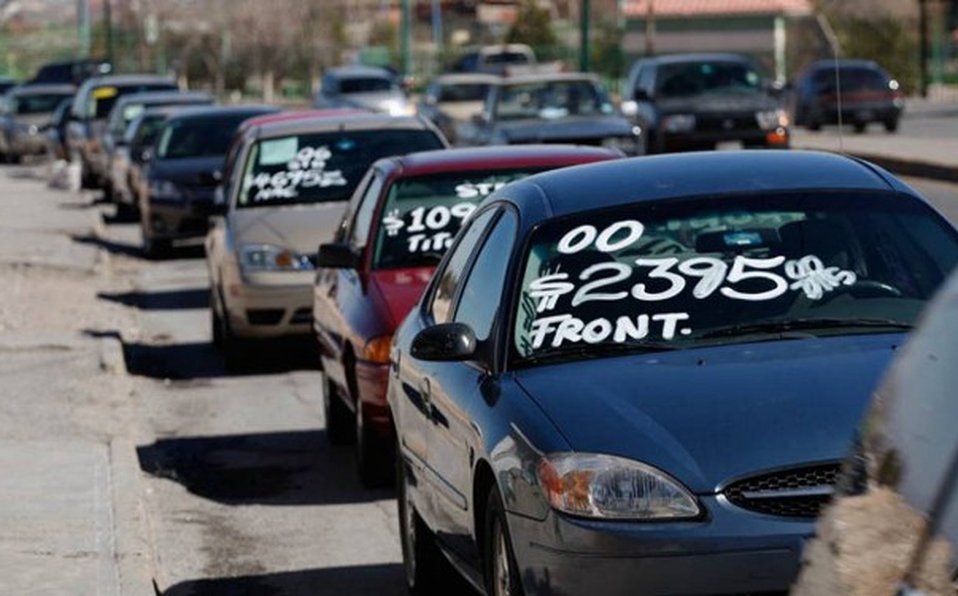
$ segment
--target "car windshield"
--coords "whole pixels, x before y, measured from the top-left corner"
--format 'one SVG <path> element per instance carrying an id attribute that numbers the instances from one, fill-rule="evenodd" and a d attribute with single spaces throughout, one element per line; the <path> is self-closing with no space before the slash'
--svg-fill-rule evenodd
<path id="1" fill-rule="evenodd" d="M 514 328 L 514 356 L 528 362 L 550 353 L 564 353 L 573 359 L 602 354 L 602 347 L 625 349 L 650 345 L 683 348 L 729 343 L 870 332 L 898 332 L 913 324 L 925 304 L 958 261 L 958 233 L 922 202 L 904 194 L 888 193 L 829 193 L 762 195 L 639 203 L 619 208 L 588 212 L 548 222 L 533 232 L 526 257 Z"/>
<path id="2" fill-rule="evenodd" d="M 357 185 L 373 162 L 383 157 L 444 148 L 442 141 L 434 132 L 427 130 L 365 130 L 359 131 L 312 133 L 263 139 L 254 144 L 247 159 L 243 184 L 238 201 L 240 208 L 284 205 L 348 200 Z"/>
<path id="3" fill-rule="evenodd" d="M 11 111 L 16 114 L 20 114 L 25 115 L 50 113 L 54 112 L 63 100 L 71 96 L 68 92 L 58 94 L 35 94 L 14 96 L 12 102 Z"/>
<path id="4" fill-rule="evenodd" d="M 154 91 L 177 91 L 176 83 L 150 83 L 146 84 L 117 86 L 107 85 L 93 88 L 90 93 L 87 116 L 93 119 L 106 119 L 119 98 L 124 95 Z"/>
<path id="5" fill-rule="evenodd" d="M 761 88 L 762 76 L 747 63 L 722 61 L 706 61 L 704 62 L 685 62 L 666 64 L 659 67 L 657 82 L 657 94 L 661 97 L 692 97 L 701 95 L 755 93 Z"/>
<path id="6" fill-rule="evenodd" d="M 485 83 L 464 83 L 460 84 L 450 84 L 442 87 L 438 99 L 439 102 L 470 102 L 483 101 L 489 88 L 489 84 Z"/>
<path id="7" fill-rule="evenodd" d="M 606 95 L 597 84 L 587 80 L 553 80 L 503 86 L 496 109 L 496 116 L 501 120 L 526 119 L 552 120 L 573 116 L 584 116 L 613 113 L 613 108 Z"/>
<path id="8" fill-rule="evenodd" d="M 340 80 L 340 93 L 347 94 L 389 91 L 397 87 L 391 79 L 382 77 L 350 77 Z"/>
<path id="9" fill-rule="evenodd" d="M 517 65 L 529 63 L 529 58 L 525 53 L 506 51 L 493 53 L 483 54 L 482 59 L 485 64 L 490 65 Z"/>
<path id="10" fill-rule="evenodd" d="M 375 227 L 376 238 L 372 261 L 373 269 L 405 268 L 436 265 L 463 223 L 486 196 L 511 182 L 525 177 L 540 170 L 509 170 L 482 170 L 435 174 L 400 179 L 390 187 L 380 213 L 380 222 Z"/>
<path id="11" fill-rule="evenodd" d="M 222 114 L 177 119 L 169 122 L 160 133 L 156 155 L 160 159 L 174 159 L 210 156 L 225 156 L 236 130 L 242 122 L 258 114 L 246 112 Z"/>

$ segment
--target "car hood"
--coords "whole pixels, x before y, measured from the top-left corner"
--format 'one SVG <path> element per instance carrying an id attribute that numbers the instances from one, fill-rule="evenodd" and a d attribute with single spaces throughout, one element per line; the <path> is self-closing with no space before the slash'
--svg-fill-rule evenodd
<path id="1" fill-rule="evenodd" d="M 213 173 L 224 168 L 224 156 L 204 156 L 203 157 L 172 159 L 159 159 L 152 162 L 150 167 L 151 177 L 170 181 L 180 186 L 189 187 L 215 187 L 217 183 L 214 178 Z"/>
<path id="2" fill-rule="evenodd" d="M 843 459 L 847 453 L 854 432 L 880 375 L 903 336 L 883 334 L 755 343 L 558 364 L 518 371 L 516 380 L 540 406 L 569 442 L 573 451 L 612 454 L 642 461 L 670 473 L 697 494 L 708 494 L 729 481 L 777 468 Z"/>
<path id="3" fill-rule="evenodd" d="M 380 112 L 389 112 L 390 106 L 396 106 L 405 107 L 411 105 L 409 99 L 403 94 L 399 92 L 373 92 L 369 93 L 354 93 L 341 95 L 338 99 L 339 104 L 345 107 L 349 107 Z"/>
<path id="4" fill-rule="evenodd" d="M 557 140 L 600 139 L 610 137 L 632 136 L 632 124 L 622 117 L 616 116 L 596 116 L 594 117 L 569 117 L 555 120 L 527 119 L 497 123 L 496 128 L 497 132 L 504 135 L 512 142 L 531 142 Z"/>
<path id="5" fill-rule="evenodd" d="M 235 244 L 270 244 L 293 250 L 300 254 L 309 255 L 315 254 L 319 245 L 332 237 L 346 207 L 347 201 L 339 201 L 302 205 L 234 209 L 229 216 Z"/>
<path id="6" fill-rule="evenodd" d="M 394 331 L 417 303 L 436 267 L 421 267 L 414 268 L 373 271 L 370 275 L 370 294 L 377 303 L 379 312 L 388 314 L 390 327 L 389 332 Z"/>
<path id="7" fill-rule="evenodd" d="M 17 124 L 22 125 L 26 127 L 35 126 L 39 129 L 51 124 L 52 113 L 43 113 L 39 114 L 16 115 L 13 120 Z"/>
<path id="8" fill-rule="evenodd" d="M 776 109 L 780 106 L 775 99 L 767 95 L 759 93 L 751 93 L 747 94 L 726 94 L 706 95 L 687 98 L 663 99 L 658 100 L 657 105 L 661 114 L 677 114 L 681 113 L 704 114 L 717 114 L 751 112 Z"/>

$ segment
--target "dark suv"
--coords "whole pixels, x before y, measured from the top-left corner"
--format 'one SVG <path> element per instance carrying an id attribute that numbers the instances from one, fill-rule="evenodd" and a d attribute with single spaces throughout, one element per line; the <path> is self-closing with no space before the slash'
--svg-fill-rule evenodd
<path id="1" fill-rule="evenodd" d="M 819 130 L 824 124 L 839 124 L 839 95 L 835 92 L 838 87 L 841 91 L 841 113 L 843 122 L 852 124 L 857 132 L 863 132 L 870 122 L 880 122 L 889 133 L 897 131 L 899 120 L 904 107 L 904 96 L 898 82 L 876 63 L 862 60 L 840 60 L 837 65 L 834 60 L 825 60 L 814 63 L 802 72 L 796 82 L 793 109 L 795 124 L 804 126 L 810 130 Z"/>
<path id="2" fill-rule="evenodd" d="M 639 60 L 631 69 L 623 95 L 622 111 L 643 129 L 647 153 L 718 148 L 763 147 L 787 148 L 789 143 L 788 120 L 773 85 L 747 57 L 731 54 L 677 54 Z"/>

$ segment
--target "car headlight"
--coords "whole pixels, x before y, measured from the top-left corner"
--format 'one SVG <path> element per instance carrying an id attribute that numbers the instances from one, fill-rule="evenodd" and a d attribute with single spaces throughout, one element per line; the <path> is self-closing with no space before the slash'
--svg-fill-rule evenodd
<path id="1" fill-rule="evenodd" d="M 632 117 L 638 115 L 638 103 L 633 100 L 627 100 L 622 102 L 620 107 L 622 114 L 628 117 Z"/>
<path id="2" fill-rule="evenodd" d="M 239 262 L 242 269 L 246 271 L 306 271 L 315 269 L 309 258 L 286 249 L 277 246 L 265 244 L 245 244 L 240 247 L 239 254 Z"/>
<path id="3" fill-rule="evenodd" d="M 627 154 L 634 154 L 637 149 L 637 139 L 634 135 L 627 137 L 610 137 L 603 139 L 602 146 L 607 148 L 619 150 Z"/>
<path id="4" fill-rule="evenodd" d="M 780 108 L 775 110 L 768 110 L 756 112 L 755 116 L 757 123 L 762 130 L 772 130 L 778 128 L 787 128 L 789 125 L 789 119 L 785 111 Z"/>
<path id="5" fill-rule="evenodd" d="M 662 129 L 668 132 L 678 133 L 681 132 L 689 132 L 695 128 L 696 120 L 695 116 L 691 114 L 677 114 L 673 115 L 667 116 L 662 119 Z"/>
<path id="6" fill-rule="evenodd" d="M 384 103 L 387 113 L 391 116 L 397 117 L 406 116 L 414 116 L 416 113 L 416 106 L 405 102 L 395 101 L 391 101 Z"/>
<path id="7" fill-rule="evenodd" d="M 557 510 L 571 515 L 602 519 L 655 520 L 674 520 L 694 518 L 700 514 L 700 509 L 693 495 L 677 481 L 663 472 L 643 463 L 610 455 L 569 453 L 559 453 L 543 456 L 538 467 L 539 481 L 551 506 Z"/>
<path id="8" fill-rule="evenodd" d="M 150 198 L 161 201 L 182 201 L 185 197 L 177 185 L 167 180 L 151 180 L 148 187 Z"/>

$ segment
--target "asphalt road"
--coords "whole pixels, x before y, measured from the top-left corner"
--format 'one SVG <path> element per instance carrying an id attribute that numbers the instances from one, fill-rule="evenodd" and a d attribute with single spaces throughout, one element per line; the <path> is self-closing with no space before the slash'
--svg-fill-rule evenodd
<path id="1" fill-rule="evenodd" d="M 73 323 L 78 331 L 95 325 L 100 333 L 120 336 L 129 377 L 118 396 L 114 386 L 101 383 L 99 397 L 94 393 L 86 399 L 134 406 L 128 417 L 117 418 L 116 429 L 129 428 L 142 478 L 140 484 L 156 585 L 160 593 L 174 596 L 268 594 L 313 595 L 387 595 L 404 593 L 396 514 L 392 491 L 364 491 L 356 476 L 350 447 L 330 447 L 324 437 L 321 386 L 306 345 L 289 342 L 264 345 L 258 368 L 243 375 L 228 375 L 210 342 L 207 275 L 201 249 L 179 250 L 175 258 L 157 262 L 141 259 L 137 226 L 111 218 L 112 207 L 92 204 L 92 197 L 81 203 L 102 211 L 104 226 L 100 237 L 63 235 L 63 255 L 79 256 L 99 250 L 97 277 L 82 277 L 77 287 L 87 288 L 89 304 L 65 291 L 62 309 L 100 309 L 113 314 L 103 322 L 83 320 Z M 958 186 L 911 179 L 911 183 L 958 223 Z M 64 449 L 71 449 L 66 432 L 52 424 L 53 416 L 36 416 L 29 432 L 64 441 Z M 15 188 L 0 174 L 0 196 L 28 192 L 31 183 L 41 192 L 41 182 L 18 182 Z M 37 236 L 38 245 L 60 246 L 56 231 Z M 30 296 L 40 305 L 49 281 L 45 276 Z M 467 594 L 465 587 L 450 587 L 450 594 Z M 61 367 L 58 375 L 73 375 L 71 368 Z M 101 421 L 106 413 L 84 417 Z M 7 426 L 14 430 L 21 414 Z M 0 458 L 9 457 L 0 444 Z"/>

